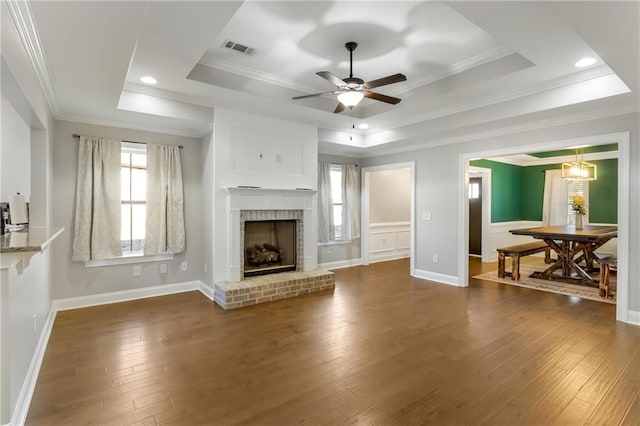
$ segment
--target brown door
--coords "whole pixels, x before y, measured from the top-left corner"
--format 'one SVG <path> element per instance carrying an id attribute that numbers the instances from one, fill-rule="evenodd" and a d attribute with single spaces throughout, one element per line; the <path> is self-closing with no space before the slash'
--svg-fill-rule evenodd
<path id="1" fill-rule="evenodd" d="M 469 179 L 469 254 L 481 255 L 482 251 L 481 243 L 482 239 L 482 178 L 478 177 L 474 177 Z"/>

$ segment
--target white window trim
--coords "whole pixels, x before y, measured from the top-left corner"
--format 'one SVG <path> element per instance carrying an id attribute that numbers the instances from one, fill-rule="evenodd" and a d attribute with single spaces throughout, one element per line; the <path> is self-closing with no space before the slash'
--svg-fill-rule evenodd
<path id="1" fill-rule="evenodd" d="M 354 240 L 360 238 L 356 238 L 353 240 L 334 240 L 326 242 L 318 242 L 317 245 L 319 247 L 333 245 L 344 245 L 353 243 Z"/>
<path id="2" fill-rule="evenodd" d="M 85 262 L 85 268 L 91 268 L 98 267 L 122 265 L 126 264 L 143 263 L 173 260 L 175 255 L 171 254 L 153 255 L 148 256 L 138 253 L 128 255 L 124 255 L 121 257 L 99 260 L 91 260 Z"/>

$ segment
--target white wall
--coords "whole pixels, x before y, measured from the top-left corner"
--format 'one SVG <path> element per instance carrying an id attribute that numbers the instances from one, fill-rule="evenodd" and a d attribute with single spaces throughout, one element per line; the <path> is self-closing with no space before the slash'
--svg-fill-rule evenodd
<path id="1" fill-rule="evenodd" d="M 630 194 L 618 194 L 622 197 L 629 196 L 630 214 L 629 243 L 630 251 L 629 280 L 631 284 L 629 309 L 633 311 L 640 311 L 640 263 L 632 260 L 640 258 L 640 177 L 640 115 L 636 113 L 584 122 L 563 125 L 487 139 L 479 139 L 464 143 L 427 148 L 413 151 L 364 159 L 363 166 L 369 166 L 394 163 L 412 160 L 416 160 L 416 213 L 419 218 L 423 212 L 432 212 L 432 221 L 416 221 L 416 269 L 436 273 L 457 281 L 458 226 L 458 201 L 460 186 L 458 179 L 458 168 L 459 154 L 515 146 L 525 146 L 540 143 L 597 135 L 629 131 L 631 135 L 630 148 Z M 432 263 L 433 254 L 439 254 L 439 263 Z"/>
<path id="2" fill-rule="evenodd" d="M 166 284 L 194 281 L 202 279 L 203 263 L 203 237 L 202 199 L 203 195 L 201 181 L 205 160 L 202 155 L 202 145 L 199 139 L 133 130 L 63 121 L 56 121 L 55 125 L 53 151 L 53 197 L 54 201 L 53 218 L 54 225 L 63 226 L 68 230 L 60 237 L 59 248 L 53 255 L 53 268 L 54 298 L 59 299 L 141 288 Z M 77 173 L 77 141 L 72 137 L 72 133 L 162 144 L 184 145 L 181 154 L 185 204 L 186 252 L 174 256 L 174 260 L 166 261 L 169 271 L 162 275 L 159 271 L 159 262 L 141 263 L 142 275 L 136 278 L 132 274 L 134 264 L 86 268 L 83 262 L 71 262 L 76 181 Z M 187 260 L 188 271 L 180 271 L 180 262 Z"/>
<path id="3" fill-rule="evenodd" d="M 23 192 L 29 195 L 32 225 L 46 225 L 51 219 L 50 191 L 51 164 L 50 149 L 52 137 L 53 118 L 46 99 L 4 2 L 0 6 L 2 40 L 1 62 L 2 130 L 3 146 L 5 137 L 5 127 L 18 129 L 22 137 L 26 137 L 22 158 L 30 158 L 25 167 L 29 172 L 30 185 Z M 55 242 L 52 247 L 43 253 L 35 255 L 22 271 L 15 269 L 3 269 L 0 274 L 1 297 L 2 308 L 0 312 L 3 332 L 0 354 L 2 358 L 0 374 L 0 424 L 8 423 L 12 418 L 16 422 L 21 409 L 19 398 L 24 392 L 28 370 L 37 357 L 37 344 L 45 332 L 45 320 L 50 310 L 52 298 L 52 290 L 50 274 L 50 249 L 56 247 Z M 22 184 L 15 181 L 2 160 L 1 180 L 12 186 Z M 7 101 L 12 108 L 5 108 Z M 29 133 L 24 135 L 25 127 Z M 34 314 L 36 319 L 34 328 Z"/>
<path id="4" fill-rule="evenodd" d="M 213 193 L 214 177 L 214 160 L 213 156 L 214 150 L 213 132 L 201 137 L 201 153 L 203 161 L 201 180 L 202 189 L 201 198 L 202 215 L 201 219 L 203 239 L 203 257 L 202 282 L 213 289 L 214 285 L 213 274 L 214 267 L 213 262 L 214 240 L 215 242 L 214 227 L 214 197 Z"/>
<path id="5" fill-rule="evenodd" d="M 403 169 L 395 169 L 371 171 L 369 175 L 369 219 L 371 223 L 409 222 L 411 218 L 411 169 L 405 168 Z"/>
<path id="6" fill-rule="evenodd" d="M 1 114 L 2 123 L 1 130 L 0 148 L 1 168 L 0 201 L 8 202 L 9 196 L 18 193 L 23 194 L 28 203 L 31 190 L 31 168 L 30 159 L 31 145 L 30 128 L 19 115 L 8 100 L 2 95 Z"/>
<path id="7" fill-rule="evenodd" d="M 216 109 L 213 136 L 213 189 L 204 188 L 207 194 L 214 194 L 214 230 L 215 240 L 213 257 L 209 263 L 214 265 L 214 282 L 228 281 L 230 233 L 229 194 L 225 188 L 245 185 L 276 189 L 289 189 L 302 188 L 317 189 L 317 127 L 274 119 L 223 109 Z M 305 223 L 305 227 L 310 226 L 316 229 L 316 214 L 312 224 Z M 313 258 L 317 260 L 317 254 L 313 253 Z"/>

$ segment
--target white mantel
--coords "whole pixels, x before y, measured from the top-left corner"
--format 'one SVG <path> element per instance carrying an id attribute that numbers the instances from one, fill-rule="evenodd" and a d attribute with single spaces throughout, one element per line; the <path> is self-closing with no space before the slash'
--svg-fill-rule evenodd
<path id="1" fill-rule="evenodd" d="M 304 255 L 301 270 L 306 271 L 311 271 L 317 268 L 317 221 L 315 211 L 317 190 L 291 189 L 227 187 L 227 211 L 226 224 L 227 232 L 226 251 L 227 255 L 226 264 L 215 264 L 216 270 L 226 270 L 226 274 L 215 281 L 242 281 L 242 246 L 240 226 L 241 218 L 241 211 L 250 210 L 299 210 L 303 212 L 303 233 Z"/>

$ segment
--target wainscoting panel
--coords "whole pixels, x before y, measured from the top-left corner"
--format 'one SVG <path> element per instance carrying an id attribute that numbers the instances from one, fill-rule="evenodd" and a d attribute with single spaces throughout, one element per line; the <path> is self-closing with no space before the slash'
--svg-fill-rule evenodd
<path id="1" fill-rule="evenodd" d="M 534 241 L 531 236 L 512 235 L 509 230 L 536 227 L 542 226 L 540 221 L 511 221 L 509 222 L 503 222 L 491 223 L 490 226 L 489 245 L 491 254 L 490 261 L 498 261 L 497 249 L 502 247 Z M 544 252 L 540 255 L 544 256 Z"/>
<path id="2" fill-rule="evenodd" d="M 370 263 L 396 259 L 405 258 L 410 256 L 410 222 L 391 222 L 389 223 L 373 223 L 369 225 L 369 259 Z"/>

